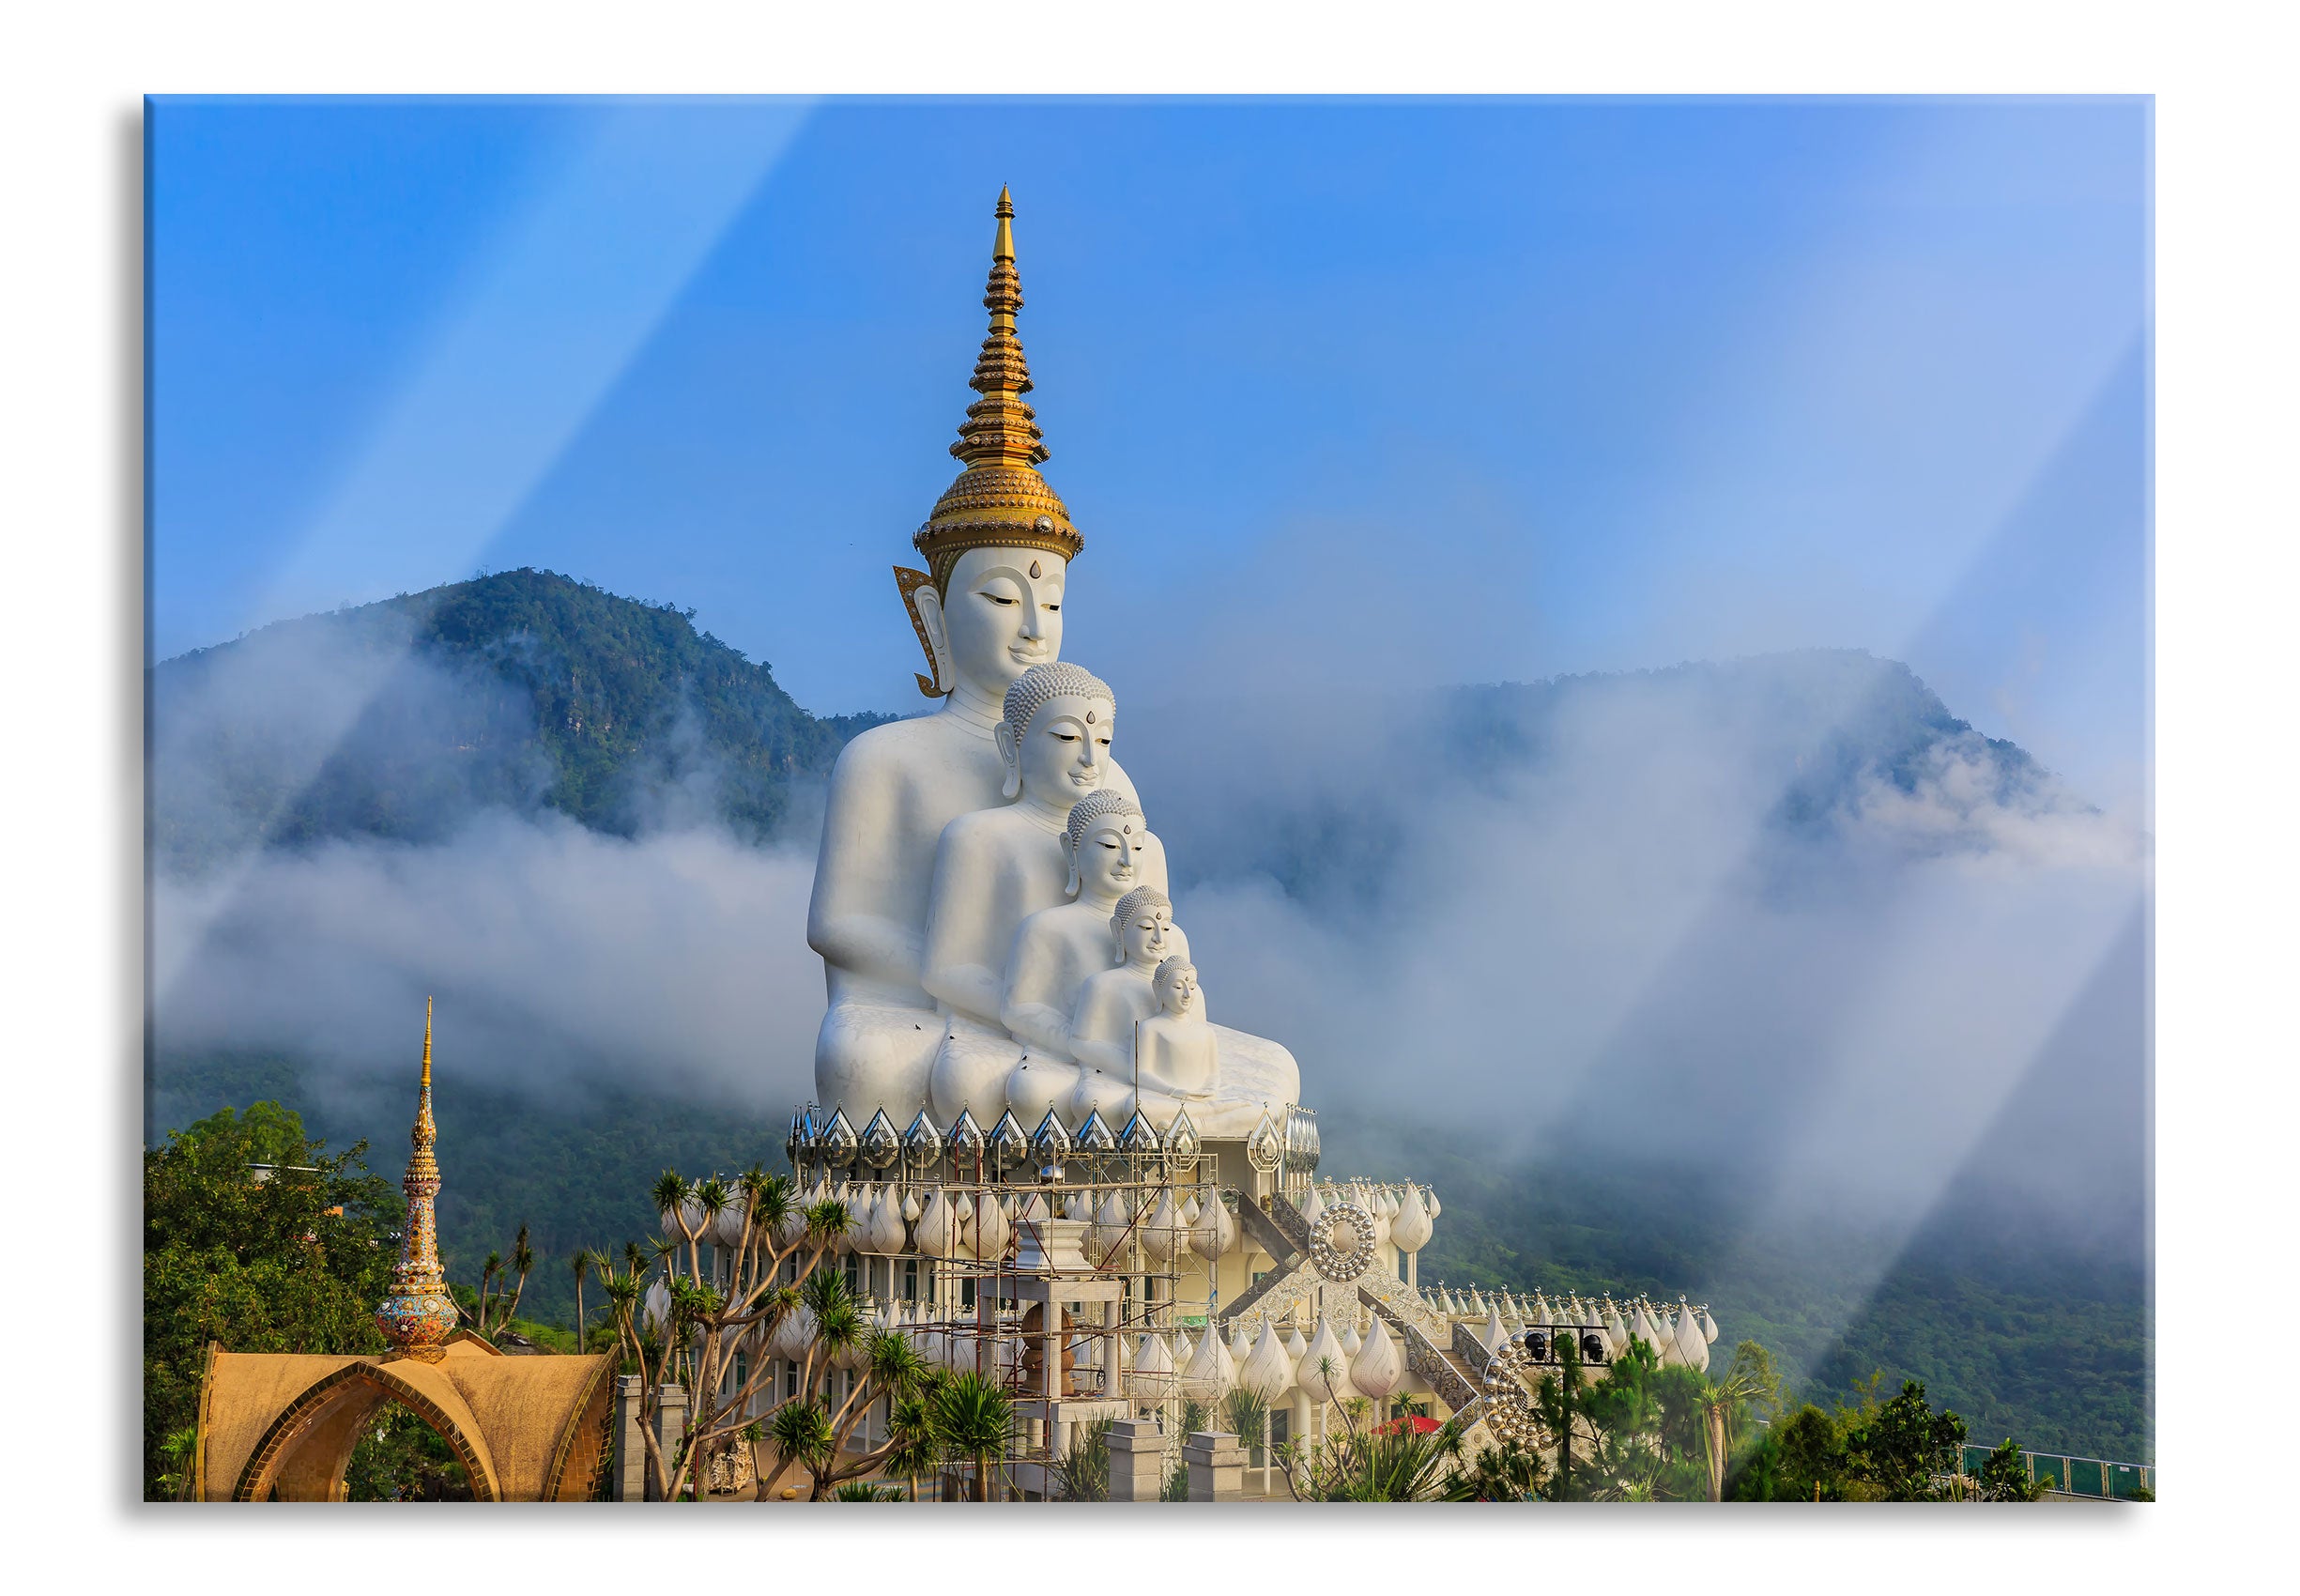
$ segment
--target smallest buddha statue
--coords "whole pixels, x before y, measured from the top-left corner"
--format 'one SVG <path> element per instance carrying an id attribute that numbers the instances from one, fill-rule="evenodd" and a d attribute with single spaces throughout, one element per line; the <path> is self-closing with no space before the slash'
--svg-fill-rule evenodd
<path id="1" fill-rule="evenodd" d="M 1218 1051 L 1215 1036 L 1203 1012 L 1195 968 L 1184 955 L 1164 958 L 1153 973 L 1152 989 L 1159 1011 L 1135 1023 L 1135 1072 L 1144 1096 L 1155 1091 L 1190 1099 L 1210 1097 L 1218 1076 Z"/>
<path id="2" fill-rule="evenodd" d="M 1171 902 L 1164 893 L 1146 886 L 1134 889 L 1121 898 L 1110 920 L 1113 965 L 1089 977 L 1079 990 L 1070 1022 L 1071 1053 L 1084 1071 L 1104 1076 L 1111 1103 L 1130 1093 L 1136 1023 L 1159 1012 L 1152 979 L 1158 966 L 1172 953 L 1174 940 Z M 1081 1082 L 1080 1092 L 1089 1091 L 1088 1083 Z"/>
<path id="3" fill-rule="evenodd" d="M 1007 963 L 999 1017 L 1007 1031 L 1040 1060 L 1070 1061 L 1070 1020 L 1081 983 L 1112 963 L 1111 918 L 1121 899 L 1137 885 L 1165 890 L 1167 883 L 1163 848 L 1148 828 L 1139 804 L 1129 795 L 1104 789 L 1088 795 L 1070 809 L 1066 836 L 1072 900 L 1028 915 L 1017 932 Z M 1188 943 L 1177 927 L 1169 930 L 1171 953 L 1188 956 Z"/>

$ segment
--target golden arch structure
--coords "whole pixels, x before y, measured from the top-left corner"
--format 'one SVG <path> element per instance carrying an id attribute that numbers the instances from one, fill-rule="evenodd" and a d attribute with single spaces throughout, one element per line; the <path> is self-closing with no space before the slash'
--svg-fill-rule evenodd
<path id="1" fill-rule="evenodd" d="M 345 1499 L 346 1468 L 359 1437 L 378 1408 L 391 1401 L 405 1405 L 444 1438 L 468 1474 L 475 1499 L 498 1501 L 590 1500 L 606 1460 L 612 1356 L 505 1356 L 481 1339 L 460 1331 L 431 1360 L 400 1355 L 345 1356 L 237 1354 L 211 1347 L 201 1393 L 193 1494 L 200 1500 L 335 1501 Z"/>

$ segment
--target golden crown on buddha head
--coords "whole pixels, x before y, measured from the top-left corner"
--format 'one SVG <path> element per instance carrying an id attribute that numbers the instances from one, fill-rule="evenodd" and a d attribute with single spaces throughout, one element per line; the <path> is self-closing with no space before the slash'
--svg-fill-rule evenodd
<path id="1" fill-rule="evenodd" d="M 1071 524 L 1066 507 L 1035 468 L 1050 456 L 1033 409 L 1021 397 L 1034 388 L 1014 319 L 1023 302 L 1015 261 L 1010 194 L 1003 188 L 997 203 L 993 259 L 983 301 L 991 317 L 970 384 L 979 396 L 969 407 L 950 452 L 965 468 L 938 499 L 929 517 L 913 535 L 913 545 L 928 564 L 926 572 L 896 567 L 897 581 L 931 662 L 932 653 L 913 594 L 928 582 L 944 597 L 955 563 L 969 549 L 987 547 L 1036 548 L 1071 560 L 1082 549 L 1083 539 Z"/>

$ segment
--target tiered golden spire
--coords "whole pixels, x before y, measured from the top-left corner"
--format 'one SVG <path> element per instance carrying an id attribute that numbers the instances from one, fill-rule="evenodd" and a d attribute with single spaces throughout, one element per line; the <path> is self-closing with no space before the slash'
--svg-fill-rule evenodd
<path id="1" fill-rule="evenodd" d="M 1012 235 L 1013 204 L 1004 187 L 997 203 L 992 263 L 983 301 L 991 318 L 970 385 L 981 397 L 969 407 L 950 453 L 966 466 L 912 539 L 938 590 L 946 590 L 951 568 L 967 549 L 989 546 L 1040 548 L 1070 560 L 1082 548 L 1082 538 L 1070 524 L 1066 508 L 1035 468 L 1050 456 L 1033 408 L 1021 398 L 1034 388 L 1016 326 L 1016 314 L 1023 304 Z"/>
<path id="2" fill-rule="evenodd" d="M 427 997 L 417 1115 L 411 1134 L 411 1155 L 403 1182 L 407 1207 L 401 1259 L 395 1266 L 390 1293 L 379 1307 L 376 1320 L 395 1352 L 429 1360 L 440 1357 L 439 1347 L 454 1328 L 458 1314 L 446 1287 L 437 1244 L 436 1197 L 441 1184 L 435 1154 L 437 1132 L 433 1115 L 431 1073 L 432 1000 Z"/>

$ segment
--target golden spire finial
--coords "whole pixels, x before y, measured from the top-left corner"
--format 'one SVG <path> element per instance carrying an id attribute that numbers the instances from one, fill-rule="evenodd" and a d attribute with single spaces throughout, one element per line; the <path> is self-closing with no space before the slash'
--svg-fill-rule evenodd
<path id="1" fill-rule="evenodd" d="M 914 534 L 913 545 L 931 565 L 928 575 L 939 591 L 946 589 L 951 568 L 965 550 L 980 547 L 1036 547 L 1070 560 L 1081 549 L 1083 540 L 1071 525 L 1066 506 L 1034 468 L 1050 456 L 1033 410 L 1022 399 L 1034 387 L 1015 322 L 1023 302 L 1016 263 L 1010 192 L 1003 187 L 997 204 L 992 262 L 983 300 L 990 321 L 969 385 L 982 397 L 969 407 L 951 452 L 966 468 L 937 503 L 928 521 Z M 902 588 L 908 605 L 919 575 Z"/>
<path id="2" fill-rule="evenodd" d="M 447 1290 L 437 1247 L 436 1199 L 440 1184 L 435 1154 L 436 1132 L 431 1097 L 432 999 L 427 996 L 417 1114 L 411 1136 L 411 1155 L 402 1187 L 408 1205 L 401 1258 L 395 1267 L 391 1291 L 377 1311 L 376 1322 L 396 1352 L 429 1360 L 438 1358 L 440 1345 L 453 1329 L 458 1314 Z"/>

